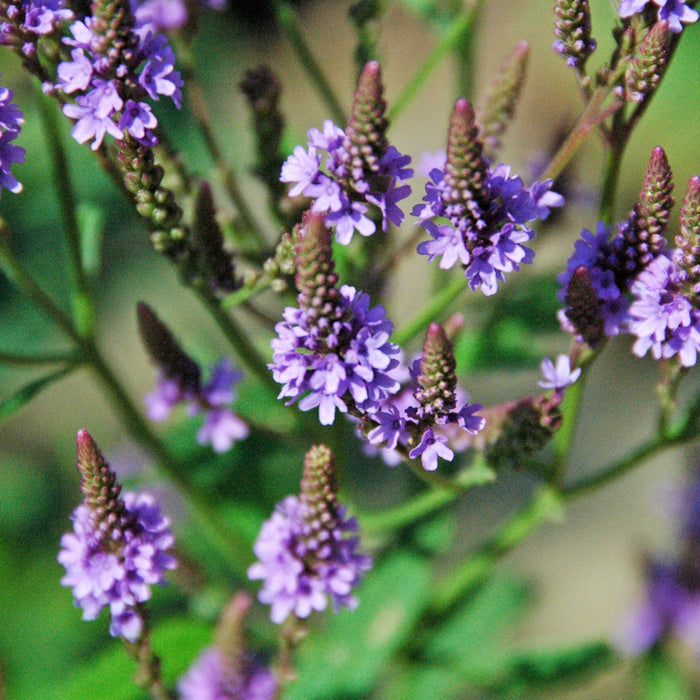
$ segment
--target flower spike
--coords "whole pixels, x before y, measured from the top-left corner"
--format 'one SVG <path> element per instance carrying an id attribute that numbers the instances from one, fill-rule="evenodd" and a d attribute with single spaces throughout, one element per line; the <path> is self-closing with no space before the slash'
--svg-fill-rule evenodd
<path id="1" fill-rule="evenodd" d="M 695 289 L 700 281 L 700 176 L 695 175 L 690 178 L 680 211 L 680 234 L 676 236 L 675 241 L 680 250 L 678 263 L 689 275 L 691 284 Z"/>
<path id="2" fill-rule="evenodd" d="M 587 60 L 596 48 L 596 42 L 591 37 L 591 14 L 588 0 L 556 0 L 554 7 L 555 20 L 554 25 L 554 32 L 556 39 L 552 47 L 556 52 L 565 57 L 569 66 L 574 67 L 582 73 Z"/>
<path id="3" fill-rule="evenodd" d="M 668 21 L 658 21 L 650 30 L 638 48 L 627 69 L 625 79 L 626 99 L 633 102 L 641 102 L 649 99 L 658 86 L 666 69 L 671 45 L 671 34 Z"/>

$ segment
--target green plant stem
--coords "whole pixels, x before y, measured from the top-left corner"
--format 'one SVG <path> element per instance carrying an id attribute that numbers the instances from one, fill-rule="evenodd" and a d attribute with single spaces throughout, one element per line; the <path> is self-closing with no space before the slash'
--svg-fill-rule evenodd
<path id="1" fill-rule="evenodd" d="M 219 300 L 201 289 L 196 289 L 199 297 L 209 310 L 222 332 L 246 367 L 258 377 L 266 388 L 275 396 L 279 393 L 279 385 L 274 381 L 271 371 L 264 360 L 244 332 L 222 306 Z"/>
<path id="2" fill-rule="evenodd" d="M 466 280 L 462 275 L 451 282 L 438 293 L 432 296 L 428 305 L 415 317 L 393 334 L 392 341 L 402 346 L 419 334 L 432 321 L 438 319 L 452 301 L 468 288 Z"/>
<path id="3" fill-rule="evenodd" d="M 435 488 L 428 489 L 412 499 L 399 505 L 377 513 L 360 513 L 358 517 L 361 523 L 363 532 L 370 534 L 377 534 L 402 528 L 434 512 L 453 500 L 460 494 L 472 487 L 492 483 L 496 477 L 495 472 L 486 465 L 482 455 L 477 455 L 474 463 L 459 473 L 454 481 L 459 488 L 459 493 L 453 489 Z"/>
<path id="4" fill-rule="evenodd" d="M 228 309 L 237 307 L 242 305 L 255 295 L 269 288 L 273 282 L 269 277 L 263 275 L 251 286 L 246 286 L 228 295 L 222 301 L 220 306 L 224 309 Z"/>
<path id="5" fill-rule="evenodd" d="M 39 111 L 53 165 L 52 171 L 56 190 L 58 195 L 68 250 L 69 269 L 74 284 L 73 297 L 73 315 L 80 335 L 91 335 L 94 328 L 94 304 L 92 292 L 83 266 L 81 242 L 78 222 L 76 217 L 77 205 L 71 182 L 67 158 L 57 118 L 55 104 L 41 92 Z"/>
<path id="6" fill-rule="evenodd" d="M 342 107 L 325 75 L 313 55 L 300 29 L 296 11 L 284 0 L 272 0 L 278 22 L 296 54 L 301 65 L 325 102 L 331 116 L 335 123 L 342 127 L 347 123 L 347 117 L 345 111 Z"/>
<path id="7" fill-rule="evenodd" d="M 79 352 L 72 351 L 64 353 L 50 353 L 33 355 L 29 355 L 7 352 L 0 352 L 0 364 L 8 365 L 27 366 L 36 366 L 50 364 L 75 364 L 81 361 L 82 358 Z"/>
<path id="8" fill-rule="evenodd" d="M 487 578 L 501 559 L 542 524 L 562 518 L 563 500 L 557 490 L 548 485 L 538 490 L 529 502 L 498 530 L 493 538 L 477 550 L 474 554 L 455 569 L 438 585 L 434 587 L 434 594 L 430 605 L 431 611 L 439 615 L 443 614 L 465 595 L 472 591 Z"/>
<path id="9" fill-rule="evenodd" d="M 427 81 L 431 74 L 449 53 L 454 51 L 464 43 L 465 37 L 469 37 L 483 0 L 475 0 L 467 5 L 440 38 L 420 67 L 413 75 L 398 95 L 393 101 L 388 113 L 388 117 L 391 121 L 396 119 L 409 102 L 417 96 L 423 84 Z"/>

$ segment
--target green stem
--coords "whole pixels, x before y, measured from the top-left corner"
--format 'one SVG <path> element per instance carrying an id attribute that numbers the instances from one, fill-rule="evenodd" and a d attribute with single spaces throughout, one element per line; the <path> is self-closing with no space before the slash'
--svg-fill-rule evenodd
<path id="1" fill-rule="evenodd" d="M 464 291 L 468 288 L 464 277 L 460 276 L 451 282 L 440 292 L 432 296 L 428 305 L 422 309 L 420 313 L 400 329 L 395 332 L 392 337 L 392 341 L 402 346 L 419 334 L 432 321 L 440 317 L 449 304 L 453 301 Z"/>
<path id="2" fill-rule="evenodd" d="M 248 337 L 229 314 L 225 310 L 219 300 L 201 289 L 196 289 L 200 299 L 207 307 L 224 335 L 228 340 L 238 356 L 250 371 L 254 373 L 269 390 L 276 396 L 279 392 L 279 386 L 274 380 L 271 372 L 266 363 Z"/>
<path id="3" fill-rule="evenodd" d="M 484 0 L 475 0 L 462 11 L 440 38 L 418 70 L 414 74 L 398 95 L 393 101 L 388 113 L 389 120 L 394 121 L 411 100 L 415 98 L 423 85 L 428 79 L 432 73 L 449 53 L 456 50 L 472 32 L 473 25 Z"/>
<path id="4" fill-rule="evenodd" d="M 614 207 L 617 190 L 618 185 L 623 152 L 626 144 L 626 139 L 622 138 L 614 141 L 608 152 L 607 156 L 603 186 L 601 192 L 601 199 L 599 211 L 599 219 L 610 225 L 614 219 Z"/>
<path id="5" fill-rule="evenodd" d="M 74 364 L 81 361 L 81 356 L 78 352 L 56 353 L 50 353 L 38 355 L 28 355 L 6 352 L 0 352 L 0 364 L 24 366 L 33 366 L 49 364 L 60 364 L 65 363 L 70 364 Z"/>
<path id="6" fill-rule="evenodd" d="M 39 110 L 52 160 L 54 184 L 58 195 L 65 234 L 68 247 L 69 269 L 74 284 L 73 297 L 73 315 L 80 335 L 91 335 L 94 328 L 94 305 L 92 292 L 83 266 L 80 233 L 76 215 L 77 207 L 68 167 L 68 161 L 58 123 L 55 106 L 49 98 L 42 93 L 40 99 L 40 106 Z"/>
<path id="7" fill-rule="evenodd" d="M 275 9 L 277 20 L 296 54 L 302 67 L 306 70 L 308 76 L 324 100 L 332 118 L 340 127 L 344 126 L 347 121 L 347 116 L 325 75 L 313 55 L 300 29 L 296 11 L 284 0 L 273 0 L 273 5 Z"/>
<path id="8" fill-rule="evenodd" d="M 494 482 L 496 477 L 492 469 L 486 465 L 482 455 L 478 455 L 474 463 L 469 467 L 461 471 L 454 480 L 455 484 L 459 486 L 459 493 L 452 489 L 436 488 L 427 490 L 407 502 L 378 513 L 360 513 L 358 518 L 362 526 L 362 531 L 371 534 L 377 534 L 398 529 L 407 526 L 436 511 L 453 500 L 459 495 L 471 487 L 483 485 Z"/>
<path id="9" fill-rule="evenodd" d="M 546 486 L 539 490 L 529 502 L 498 530 L 494 537 L 484 545 L 473 555 L 454 570 L 435 588 L 431 604 L 431 610 L 439 615 L 443 614 L 459 600 L 480 585 L 492 572 L 498 562 L 517 545 L 527 538 L 534 530 L 544 523 L 559 519 L 562 515 L 563 501 L 559 492 L 552 487 Z"/>

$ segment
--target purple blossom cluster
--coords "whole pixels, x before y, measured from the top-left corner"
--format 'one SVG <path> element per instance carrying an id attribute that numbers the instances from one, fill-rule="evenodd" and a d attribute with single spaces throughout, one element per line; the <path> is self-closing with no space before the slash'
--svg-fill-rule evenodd
<path id="1" fill-rule="evenodd" d="M 5 14 L 10 21 L 0 26 L 0 44 L 13 44 L 19 41 L 23 52 L 26 56 L 33 56 L 36 52 L 36 39 L 40 36 L 44 36 L 52 33 L 59 22 L 71 20 L 74 16 L 72 10 L 68 9 L 64 0 L 24 0 L 20 2 L 10 4 Z"/>
<path id="2" fill-rule="evenodd" d="M 155 33 L 172 31 L 184 27 L 188 21 L 191 10 L 185 0 L 131 0 L 131 5 L 137 28 Z M 227 0 L 201 0 L 198 4 L 204 5 L 215 10 L 223 10 L 227 4 Z"/>
<path id="3" fill-rule="evenodd" d="M 16 162 L 21 163 L 25 161 L 25 149 L 12 143 L 19 134 L 24 121 L 22 113 L 16 105 L 12 103 L 13 93 L 10 89 L 0 86 L 0 187 L 4 187 L 15 194 L 22 190 L 22 185 L 12 174 L 10 169 L 12 164 Z"/>
<path id="4" fill-rule="evenodd" d="M 465 269 L 465 275 L 472 290 L 479 288 L 487 295 L 495 295 L 499 281 L 505 281 L 505 275 L 519 269 L 520 264 L 532 263 L 534 252 L 524 244 L 534 237 L 534 232 L 528 224 L 538 219 L 547 219 L 551 207 L 563 206 L 564 198 L 551 190 L 552 181 L 535 182 L 530 188 L 525 187 L 520 177 L 511 175 L 509 166 L 500 164 L 489 171 L 484 193 L 489 207 L 481 207 L 473 198 L 468 209 L 461 201 L 460 194 L 449 184 L 445 168 L 434 168 L 430 173 L 431 180 L 426 187 L 425 203 L 416 205 L 412 212 L 433 239 L 419 244 L 417 250 L 419 254 L 428 256 L 429 262 L 440 256 L 439 267 L 449 269 L 459 262 Z M 435 219 L 447 219 L 446 223 L 435 223 Z"/>
<path id="5" fill-rule="evenodd" d="M 558 393 L 575 382 L 581 374 L 581 368 L 571 369 L 571 359 L 566 355 L 560 354 L 557 359 L 556 364 L 549 358 L 544 358 L 541 364 L 541 369 L 544 379 L 538 382 L 539 386 L 545 389 L 553 389 Z"/>
<path id="6" fill-rule="evenodd" d="M 71 133 L 80 144 L 93 139 L 91 147 L 94 151 L 100 146 L 106 133 L 120 139 L 127 133 L 143 145 L 152 146 L 158 142 L 153 132 L 158 122 L 147 99 L 158 100 L 160 96 L 169 97 L 180 108 L 182 79 L 175 69 L 175 56 L 164 35 L 153 33 L 145 29 L 135 29 L 129 32 L 130 45 L 115 54 L 104 36 L 94 32 L 95 19 L 89 17 L 71 24 L 72 37 L 63 38 L 66 44 L 73 47 L 70 60 L 59 63 L 57 87 L 67 94 L 76 94 L 75 103 L 64 104 L 63 113 L 77 121 Z"/>
<path id="7" fill-rule="evenodd" d="M 83 620 L 96 619 L 103 607 L 109 607 L 111 615 L 110 635 L 121 636 L 134 643 L 140 637 L 143 627 L 143 619 L 140 606 L 151 597 L 151 586 L 165 584 L 164 571 L 176 568 L 176 560 L 169 552 L 174 543 L 168 518 L 162 514 L 154 497 L 149 494 L 124 493 L 122 498 L 126 514 L 116 526 L 106 532 L 95 526 L 92 510 L 85 504 L 78 506 L 72 515 L 73 531 L 62 536 L 58 561 L 67 569 L 61 585 L 72 587 L 76 606 L 83 609 Z"/>
<path id="8" fill-rule="evenodd" d="M 438 467 L 438 457 L 452 462 L 455 452 L 463 452 L 471 445 L 470 437 L 482 430 L 486 419 L 474 414 L 483 408 L 480 404 L 469 404 L 468 395 L 458 387 L 455 392 L 455 409 L 437 415 L 428 413 L 415 396 L 417 385 L 416 381 L 420 368 L 420 357 L 413 361 L 408 369 L 400 367 L 393 375 L 407 379 L 400 392 L 383 402 L 381 409 L 369 416 L 376 425 L 369 430 L 367 437 L 370 448 L 369 453 L 378 448 L 383 460 L 390 465 L 398 464 L 402 459 L 397 448 L 406 448 L 410 458 L 421 457 L 422 468 L 433 472 Z"/>
<path id="9" fill-rule="evenodd" d="M 557 281 L 562 285 L 558 293 L 559 298 L 563 301 L 567 294 L 571 280 L 575 272 L 584 266 L 598 298 L 600 312 L 604 320 L 604 334 L 609 337 L 618 335 L 626 322 L 629 302 L 625 294 L 626 286 L 621 280 L 619 272 L 622 265 L 621 253 L 624 242 L 624 225 L 618 228 L 606 226 L 604 222 L 598 222 L 595 234 L 588 229 L 584 229 L 574 246 L 574 252 L 568 261 L 566 270 L 557 277 Z M 575 332 L 564 312 L 559 316 L 566 331 Z"/>
<path id="10" fill-rule="evenodd" d="M 378 161 L 376 173 L 368 179 L 361 168 L 353 168 L 351 151 L 345 132 L 329 120 L 325 120 L 322 132 L 314 128 L 308 132 L 308 149 L 298 145 L 282 166 L 280 181 L 294 184 L 289 193 L 292 197 L 302 195 L 313 199 L 312 211 L 325 214 L 325 225 L 335 228 L 336 241 L 344 245 L 349 244 L 355 231 L 364 236 L 371 236 L 376 230 L 376 225 L 368 215 L 370 205 L 377 207 L 381 213 L 383 230 L 387 229 L 389 222 L 400 226 L 405 216 L 396 203 L 410 195 L 410 186 L 401 184 L 413 175 L 413 170 L 407 167 L 411 159 L 409 155 L 403 155 L 391 145 Z M 326 152 L 326 160 L 322 168 L 323 152 Z"/>
<path id="11" fill-rule="evenodd" d="M 336 612 L 343 606 L 354 610 L 357 602 L 351 591 L 357 586 L 363 573 L 371 567 L 371 557 L 356 552 L 358 538 L 351 535 L 358 529 L 355 519 L 344 519 L 344 506 L 339 506 L 335 522 L 315 524 L 315 529 L 307 520 L 307 505 L 295 496 L 287 496 L 277 507 L 271 518 L 264 523 L 254 546 L 254 552 L 259 561 L 247 569 L 250 580 L 263 580 L 263 586 L 258 596 L 260 602 L 271 605 L 271 620 L 279 625 L 291 614 L 304 619 L 314 610 L 319 611 L 326 609 L 329 597 Z M 318 533 L 319 526 L 323 529 Z"/>
<path id="12" fill-rule="evenodd" d="M 667 21 L 669 24 L 669 30 L 673 33 L 680 33 L 683 28 L 683 24 L 688 24 L 696 22 L 699 16 L 698 11 L 687 6 L 685 0 L 621 0 L 618 9 L 619 16 L 623 18 L 627 18 L 644 11 L 648 6 L 655 5 L 658 7 L 658 21 Z"/>
<path id="13" fill-rule="evenodd" d="M 179 697 L 183 700 L 274 700 L 278 690 L 278 684 L 272 673 L 265 667 L 251 663 L 233 675 L 227 667 L 223 651 L 215 645 L 204 650 L 188 671 L 180 680 L 178 684 Z"/>
<path id="14" fill-rule="evenodd" d="M 288 397 L 287 406 L 299 399 L 299 408 L 304 411 L 318 407 L 321 425 L 333 424 L 336 410 L 346 414 L 350 405 L 365 413 L 378 410 L 382 401 L 398 390 L 399 385 L 390 372 L 399 365 L 400 348 L 388 340 L 394 328 L 381 305 L 370 309 L 368 295 L 344 284 L 339 291 L 335 321 L 329 326 L 325 318 L 318 324 L 313 313 L 304 308 L 287 307 L 283 313 L 284 320 L 274 326 L 278 337 L 272 340 L 273 361 L 270 365 L 275 381 L 283 385 L 279 398 Z"/>
<path id="15" fill-rule="evenodd" d="M 677 357 L 682 367 L 690 367 L 695 365 L 700 347 L 700 311 L 693 302 L 697 295 L 689 292 L 688 273 L 673 260 L 681 253 L 677 250 L 669 257 L 660 254 L 640 273 L 630 288 L 634 298 L 628 312 L 627 330 L 637 337 L 632 349 L 635 354 L 642 357 L 650 350 L 655 359 Z"/>
<path id="16" fill-rule="evenodd" d="M 214 451 L 221 453 L 230 450 L 234 443 L 245 438 L 248 434 L 248 426 L 228 407 L 235 399 L 234 385 L 242 378 L 242 372 L 236 369 L 229 358 L 224 358 L 215 365 L 207 382 L 201 387 L 192 385 L 186 386 L 177 378 L 169 377 L 161 371 L 158 376 L 156 390 L 144 397 L 148 417 L 155 421 L 162 421 L 167 419 L 176 405 L 188 403 L 188 414 L 193 415 L 204 412 L 204 423 L 197 435 L 197 439 L 200 444 L 211 444 Z"/>

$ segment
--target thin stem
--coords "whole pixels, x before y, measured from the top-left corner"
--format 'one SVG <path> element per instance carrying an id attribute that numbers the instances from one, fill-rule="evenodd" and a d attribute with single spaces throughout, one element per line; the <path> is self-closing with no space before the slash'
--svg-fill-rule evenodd
<path id="1" fill-rule="evenodd" d="M 138 640 L 134 644 L 125 640 L 125 646 L 128 653 L 138 665 L 138 670 L 134 681 L 136 685 L 148 691 L 155 700 L 175 700 L 176 696 L 164 683 L 161 677 L 161 659 L 151 650 L 149 629 L 146 625 Z"/>
<path id="2" fill-rule="evenodd" d="M 35 366 L 49 364 L 60 364 L 65 363 L 70 364 L 74 364 L 82 360 L 80 353 L 72 351 L 65 353 L 52 353 L 33 355 L 29 355 L 6 352 L 0 352 L 0 364 L 8 365 L 29 366 Z"/>
<path id="3" fill-rule="evenodd" d="M 41 93 L 39 113 L 46 133 L 46 139 L 50 152 L 53 165 L 52 171 L 63 220 L 63 227 L 68 247 L 69 270 L 74 283 L 73 300 L 73 314 L 80 334 L 90 335 L 94 328 L 94 305 L 92 292 L 83 266 L 80 233 L 76 215 L 77 207 L 68 167 L 68 162 L 59 127 L 55 108 L 48 97 Z"/>
<path id="4" fill-rule="evenodd" d="M 439 615 L 443 614 L 460 599 L 481 584 L 491 573 L 499 561 L 543 523 L 559 519 L 562 513 L 563 503 L 561 496 L 553 487 L 545 486 L 538 491 L 528 503 L 500 528 L 493 538 L 477 550 L 477 552 L 459 566 L 435 587 L 430 609 Z"/>
<path id="5" fill-rule="evenodd" d="M 484 0 L 476 0 L 469 4 L 465 8 L 440 38 L 427 57 L 399 94 L 393 101 L 388 113 L 389 120 L 395 120 L 409 102 L 416 97 L 424 83 L 426 83 L 430 75 L 440 64 L 447 55 L 458 48 L 463 42 L 465 37 L 470 35 L 475 19 Z"/>
<path id="6" fill-rule="evenodd" d="M 273 5 L 275 9 L 277 20 L 296 54 L 302 67 L 306 70 L 308 76 L 325 102 L 328 109 L 334 121 L 339 125 L 345 125 L 347 119 L 346 112 L 342 107 L 325 75 L 313 55 L 300 29 L 296 11 L 284 0 L 273 0 Z"/>
<path id="7" fill-rule="evenodd" d="M 272 374 L 263 358 L 251 342 L 248 337 L 229 314 L 225 311 L 221 304 L 215 297 L 200 289 L 196 289 L 201 301 L 206 305 L 222 332 L 228 340 L 238 356 L 250 371 L 254 373 L 275 396 L 279 393 L 279 387 L 273 378 Z"/>
<path id="8" fill-rule="evenodd" d="M 403 345 L 419 334 L 430 322 L 440 317 L 440 316 L 449 305 L 453 301 L 467 288 L 467 283 L 462 275 L 451 282 L 440 292 L 434 295 L 427 306 L 421 310 L 421 312 L 400 329 L 395 332 L 392 337 L 392 341 L 400 345 Z"/>

